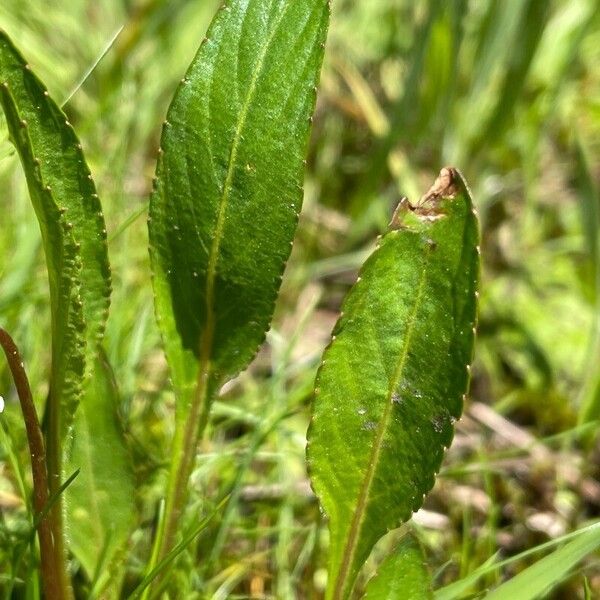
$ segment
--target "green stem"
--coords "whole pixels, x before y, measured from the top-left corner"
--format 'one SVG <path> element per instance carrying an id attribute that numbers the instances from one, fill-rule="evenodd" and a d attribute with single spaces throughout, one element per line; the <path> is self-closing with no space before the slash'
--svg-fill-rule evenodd
<path id="1" fill-rule="evenodd" d="M 158 563 L 164 560 L 175 547 L 176 535 L 187 500 L 187 485 L 193 469 L 196 448 L 198 441 L 202 436 L 207 423 L 211 405 L 207 384 L 197 386 L 190 410 L 185 421 L 178 418 L 172 452 L 172 459 L 163 519 L 159 520 L 152 556 L 148 566 L 147 573 L 152 572 Z M 156 593 L 165 582 L 164 575 L 159 575 L 152 586 L 145 589 L 141 600 L 146 600 L 150 597 L 151 589 Z"/>
<path id="2" fill-rule="evenodd" d="M 179 522 L 187 500 L 187 485 L 193 469 L 197 445 L 205 429 L 208 419 L 211 403 L 208 393 L 208 387 L 205 383 L 197 388 L 189 415 L 184 425 L 181 447 L 181 451 L 172 464 L 166 507 L 166 518 L 163 538 L 159 555 L 160 559 L 164 558 L 173 546 Z"/>
<path id="3" fill-rule="evenodd" d="M 48 503 L 50 492 L 46 462 L 46 454 L 43 437 L 32 396 L 30 387 L 20 354 L 16 345 L 11 337 L 5 330 L 0 328 L 0 343 L 5 353 L 18 395 L 25 425 L 30 453 L 33 482 L 33 506 L 36 514 L 35 521 L 45 508 Z M 37 529 L 40 547 L 41 576 L 45 597 L 51 600 L 67 600 L 70 596 L 70 587 L 64 585 L 62 570 L 66 578 L 66 569 L 65 564 L 57 565 L 57 538 L 53 529 L 51 515 L 44 515 L 37 524 Z M 58 570 L 57 566 L 63 567 Z"/>
<path id="4" fill-rule="evenodd" d="M 61 482 L 63 474 L 60 411 L 59 403 L 55 399 L 52 383 L 49 395 L 47 442 L 47 463 L 50 495 L 56 499 L 49 513 L 49 517 L 54 537 L 55 555 L 55 568 L 60 578 L 65 600 L 71 600 L 73 596 L 67 569 L 67 554 L 64 542 L 64 527 L 63 508 L 61 488 Z"/>
<path id="5" fill-rule="evenodd" d="M 200 355 L 200 363 L 196 387 L 189 411 L 185 413 L 185 419 L 179 418 L 177 422 L 166 502 L 164 527 L 160 534 L 158 560 L 164 559 L 173 547 L 179 523 L 187 501 L 187 485 L 193 469 L 197 445 L 203 434 L 207 424 L 212 400 L 210 387 L 211 367 L 210 355 L 212 344 L 214 329 L 209 326 L 202 340 Z M 209 325 L 214 322 L 209 319 Z"/>

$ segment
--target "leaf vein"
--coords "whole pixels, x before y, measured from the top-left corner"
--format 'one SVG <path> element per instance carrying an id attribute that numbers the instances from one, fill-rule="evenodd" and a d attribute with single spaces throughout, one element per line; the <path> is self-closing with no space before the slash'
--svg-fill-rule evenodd
<path id="1" fill-rule="evenodd" d="M 342 563 L 339 572 L 336 587 L 336 597 L 342 597 L 343 586 L 351 568 L 359 537 L 359 532 L 363 524 L 366 512 L 366 507 L 379 461 L 379 457 L 383 446 L 383 438 L 388 426 L 393 404 L 391 398 L 401 378 L 406 361 L 418 310 L 422 300 L 427 278 L 427 255 L 422 269 L 415 300 L 406 331 L 406 335 L 401 353 L 391 379 L 386 399 L 385 410 L 376 433 L 375 440 L 370 458 L 366 475 L 363 482 L 343 555 Z"/>
<path id="2" fill-rule="evenodd" d="M 249 86 L 247 94 L 241 109 L 232 144 L 226 177 L 223 190 L 219 204 L 217 222 L 208 261 L 206 283 L 206 299 L 207 319 L 206 334 L 203 338 L 201 346 L 201 360 L 206 361 L 210 353 L 214 331 L 214 289 L 219 251 L 224 232 L 225 215 L 228 204 L 230 192 L 232 188 L 239 146 L 243 139 L 242 132 L 245 126 L 249 110 L 256 91 L 267 53 L 278 31 L 280 25 L 290 4 L 286 4 L 279 16 L 270 35 L 267 39 L 262 49 L 255 66 Z M 208 369 L 208 365 L 204 364 L 202 370 Z"/>

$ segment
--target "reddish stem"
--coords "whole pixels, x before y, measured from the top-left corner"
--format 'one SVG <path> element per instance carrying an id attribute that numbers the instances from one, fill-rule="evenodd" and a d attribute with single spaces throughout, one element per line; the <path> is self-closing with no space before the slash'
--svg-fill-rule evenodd
<path id="1" fill-rule="evenodd" d="M 33 503 L 36 520 L 46 507 L 48 503 L 49 493 L 45 446 L 29 383 L 18 348 L 11 337 L 4 329 L 0 328 L 0 343 L 5 353 L 18 395 L 25 424 L 30 454 L 33 480 Z M 45 597 L 51 600 L 60 600 L 64 599 L 58 575 L 54 567 L 55 557 L 55 546 L 49 516 L 45 515 L 37 524 L 37 529 L 40 545 L 41 575 Z"/>

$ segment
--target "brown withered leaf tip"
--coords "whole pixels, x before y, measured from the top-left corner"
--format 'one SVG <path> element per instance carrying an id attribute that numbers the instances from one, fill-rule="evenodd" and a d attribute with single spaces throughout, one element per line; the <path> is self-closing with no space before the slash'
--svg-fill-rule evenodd
<path id="1" fill-rule="evenodd" d="M 458 192 L 458 187 L 457 185 L 458 177 L 456 169 L 452 167 L 443 167 L 440 172 L 434 183 L 415 205 L 411 204 L 409 200 L 405 197 L 401 199 L 396 208 L 389 225 L 390 229 L 400 229 L 406 226 L 402 223 L 403 216 L 410 212 L 414 213 L 418 217 L 424 220 L 433 221 L 438 219 L 443 216 L 439 209 L 439 200 L 443 198 L 454 198 Z"/>
<path id="2" fill-rule="evenodd" d="M 444 198 L 453 197 L 457 194 L 458 190 L 456 183 L 458 178 L 456 170 L 452 167 L 444 167 L 431 187 L 421 198 L 418 203 L 418 206 L 434 201 L 440 198 Z"/>

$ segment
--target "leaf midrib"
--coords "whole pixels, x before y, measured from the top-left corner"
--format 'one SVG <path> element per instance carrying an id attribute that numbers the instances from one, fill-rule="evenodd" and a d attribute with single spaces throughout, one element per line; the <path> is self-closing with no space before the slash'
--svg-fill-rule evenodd
<path id="1" fill-rule="evenodd" d="M 353 518 L 347 541 L 342 557 L 342 561 L 337 578 L 334 596 L 335 600 L 341 600 L 346 589 L 346 581 L 352 565 L 356 551 L 359 533 L 365 518 L 367 504 L 376 470 L 379 463 L 379 458 L 383 445 L 383 438 L 388 426 L 392 409 L 392 396 L 402 376 L 408 353 L 418 310 L 422 300 L 426 281 L 429 252 L 427 252 L 421 273 L 415 301 L 406 331 L 406 335 L 402 350 L 392 377 L 386 398 L 385 410 L 377 431 L 369 462 L 368 469 L 361 488 L 357 505 Z"/>
<path id="2" fill-rule="evenodd" d="M 209 361 L 212 348 L 215 326 L 214 298 L 216 273 L 219 251 L 224 233 L 225 217 L 233 182 L 239 146 L 242 139 L 242 132 L 245 126 L 251 104 L 255 94 L 268 50 L 275 37 L 288 8 L 290 4 L 286 4 L 274 24 L 270 35 L 266 41 L 256 62 L 246 97 L 242 106 L 233 139 L 223 191 L 220 199 L 215 233 L 209 254 L 206 279 L 206 300 L 207 320 L 205 333 L 201 341 L 200 355 L 202 375 L 207 376 L 209 369 Z"/>

